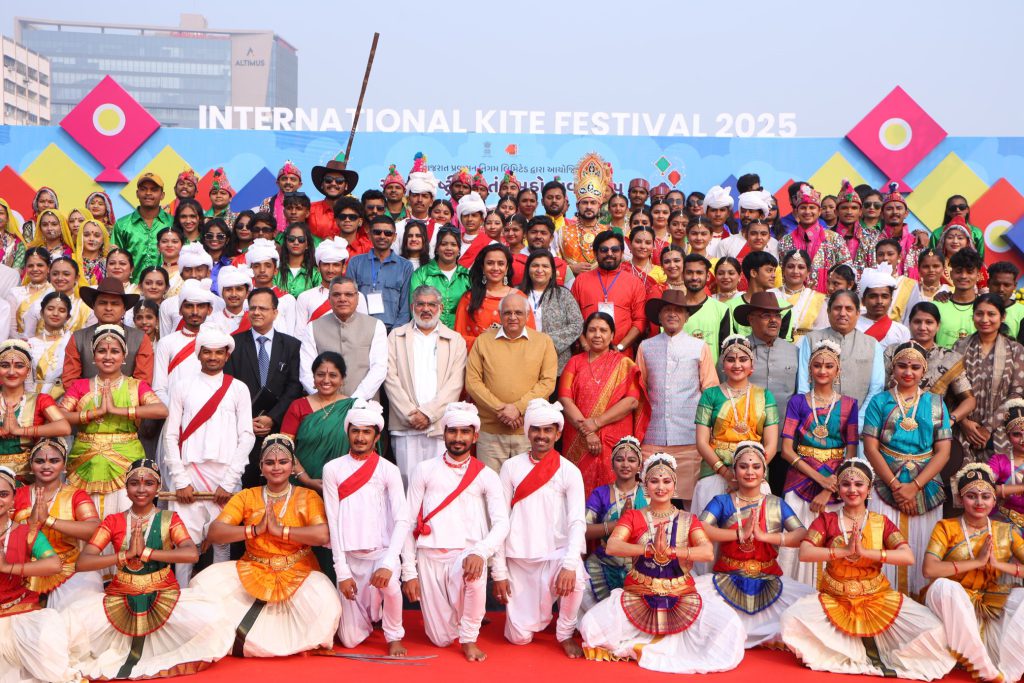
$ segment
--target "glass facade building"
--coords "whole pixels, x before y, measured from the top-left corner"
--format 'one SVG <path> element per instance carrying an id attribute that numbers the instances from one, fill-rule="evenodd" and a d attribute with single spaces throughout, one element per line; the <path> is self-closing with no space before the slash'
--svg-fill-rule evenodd
<path id="1" fill-rule="evenodd" d="M 297 54 L 292 46 L 271 32 L 205 29 L 205 19 L 199 18 L 200 26 L 169 27 L 106 25 L 17 18 L 16 27 L 19 42 L 47 58 L 51 66 L 52 121 L 59 122 L 105 75 L 110 75 L 148 110 L 164 126 L 198 127 L 200 105 L 228 106 L 232 105 L 297 107 Z M 248 47 L 250 60 L 240 59 Z M 254 56 L 254 43 L 261 53 Z M 269 45 L 269 54 L 262 53 Z"/>

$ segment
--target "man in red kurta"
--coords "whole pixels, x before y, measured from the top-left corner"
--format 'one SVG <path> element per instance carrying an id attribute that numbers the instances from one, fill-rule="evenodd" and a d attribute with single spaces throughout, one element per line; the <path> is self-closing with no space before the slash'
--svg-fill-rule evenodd
<path id="1" fill-rule="evenodd" d="M 637 341 L 646 325 L 644 309 L 646 298 L 646 291 L 640 279 L 620 269 L 623 255 L 624 244 L 622 236 L 610 229 L 596 235 L 593 243 L 594 251 L 597 258 L 598 268 L 578 274 L 573 283 L 571 290 L 580 307 L 584 320 L 592 313 L 599 311 L 607 313 L 613 317 L 615 324 L 615 333 L 613 341 L 617 350 L 624 351 Z M 581 335 L 580 342 L 586 349 L 586 341 Z"/>
<path id="2" fill-rule="evenodd" d="M 321 238 L 330 238 L 339 234 L 335 219 L 334 207 L 336 200 L 352 193 L 358 182 L 358 173 L 348 170 L 343 152 L 335 159 L 328 161 L 326 165 L 313 167 L 311 175 L 314 186 L 324 195 L 325 199 L 312 204 L 307 222 L 312 233 Z"/>

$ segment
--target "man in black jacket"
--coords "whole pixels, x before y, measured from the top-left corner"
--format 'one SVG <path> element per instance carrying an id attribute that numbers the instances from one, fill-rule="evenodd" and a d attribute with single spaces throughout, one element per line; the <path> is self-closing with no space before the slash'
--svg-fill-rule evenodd
<path id="1" fill-rule="evenodd" d="M 248 296 L 251 329 L 234 333 L 235 347 L 223 371 L 248 385 L 252 400 L 253 430 L 257 440 L 251 453 L 249 465 L 243 475 L 242 483 L 245 488 L 259 485 L 258 458 L 264 437 L 280 430 L 284 415 L 292 401 L 305 395 L 299 376 L 300 341 L 291 336 L 274 330 L 273 325 L 277 315 L 278 298 L 270 288 L 255 288 Z"/>

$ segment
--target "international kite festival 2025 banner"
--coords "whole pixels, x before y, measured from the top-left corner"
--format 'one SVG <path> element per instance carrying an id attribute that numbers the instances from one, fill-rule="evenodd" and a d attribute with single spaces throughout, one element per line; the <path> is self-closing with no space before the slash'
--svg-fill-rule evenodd
<path id="1" fill-rule="evenodd" d="M 634 176 L 689 191 L 705 191 L 714 184 L 735 187 L 735 178 L 745 173 L 758 173 L 765 188 L 777 194 L 783 214 L 789 211 L 784 189 L 792 180 L 807 180 L 825 195 L 838 192 L 842 178 L 880 188 L 895 179 L 907 196 L 911 226 L 939 227 L 949 195 L 962 194 L 971 205 L 971 223 L 985 231 L 986 261 L 1009 260 L 1024 268 L 1024 137 L 952 137 L 899 86 L 872 108 L 865 107 L 864 117 L 842 138 L 759 137 L 755 126 L 744 138 L 741 130 L 723 131 L 713 126 L 658 136 L 601 134 L 469 132 L 358 132 L 348 165 L 361 175 L 355 194 L 380 186 L 390 164 L 407 173 L 417 152 L 424 152 L 432 170 L 446 188 L 448 176 L 461 167 L 482 168 L 494 191 L 505 170 L 512 169 L 523 183 L 536 189 L 555 176 L 570 182 L 578 159 L 595 150 L 612 165 L 616 187 L 622 190 Z M 55 127 L 0 127 L 0 193 L 22 217 L 31 215 L 31 200 L 37 188 L 49 185 L 59 194 L 62 209 L 80 205 L 91 191 L 105 190 L 114 200 L 117 216 L 130 212 L 135 204 L 135 178 L 153 170 L 167 181 L 169 192 L 177 173 L 190 166 L 202 177 L 198 199 L 207 206 L 213 168 L 223 166 L 237 192 L 232 209 L 252 208 L 275 191 L 275 173 L 287 159 L 304 171 L 305 189 L 314 201 L 321 198 L 309 181 L 309 169 L 335 157 L 345 146 L 347 134 L 331 130 L 285 130 L 286 126 L 266 126 L 267 130 L 249 130 L 164 128 L 109 76 Z M 671 117 L 658 128 L 671 133 Z M 571 123 L 553 129 L 573 131 Z"/>

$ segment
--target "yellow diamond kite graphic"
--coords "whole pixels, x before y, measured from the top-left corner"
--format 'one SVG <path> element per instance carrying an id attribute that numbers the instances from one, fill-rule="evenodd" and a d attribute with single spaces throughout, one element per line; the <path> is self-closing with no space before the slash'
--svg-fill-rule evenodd
<path id="1" fill-rule="evenodd" d="M 190 166 L 172 147 L 168 145 L 149 161 L 131 180 L 123 189 L 120 194 L 133 207 L 137 205 L 136 190 L 136 184 L 139 177 L 143 174 L 148 172 L 157 173 L 165 183 L 165 195 L 163 203 L 170 203 L 174 198 L 174 185 L 179 174 Z"/>
<path id="2" fill-rule="evenodd" d="M 838 194 L 843 179 L 847 179 L 855 186 L 866 182 L 841 153 L 837 152 L 808 179 L 810 183 L 822 196 Z"/>
<path id="3" fill-rule="evenodd" d="M 908 207 L 924 225 L 931 229 L 941 226 L 947 199 L 954 194 L 964 196 L 971 205 L 988 189 L 988 185 L 955 153 L 951 152 L 918 184 L 907 198 Z"/>
<path id="4" fill-rule="evenodd" d="M 47 186 L 55 190 L 60 200 L 60 207 L 65 214 L 73 208 L 84 206 L 86 197 L 93 192 L 103 191 L 102 187 L 94 181 L 92 177 L 86 173 L 64 152 L 56 144 L 51 143 L 44 150 L 20 175 L 30 185 L 37 188 Z"/>

